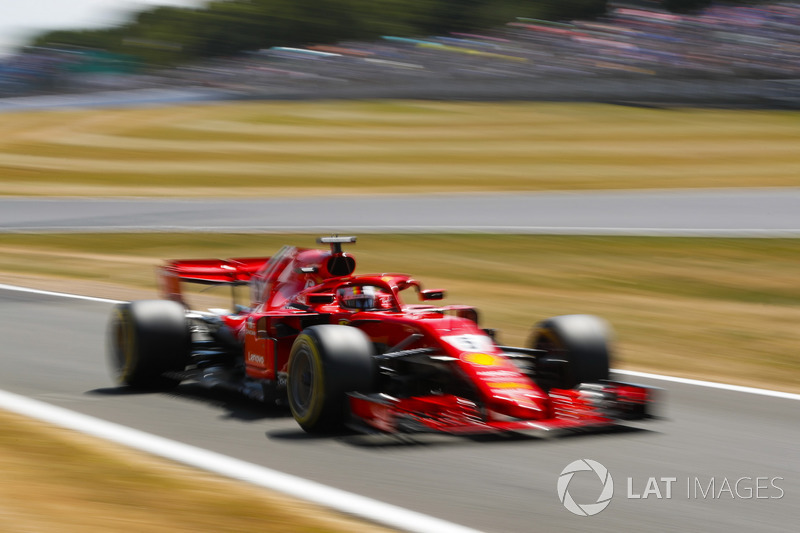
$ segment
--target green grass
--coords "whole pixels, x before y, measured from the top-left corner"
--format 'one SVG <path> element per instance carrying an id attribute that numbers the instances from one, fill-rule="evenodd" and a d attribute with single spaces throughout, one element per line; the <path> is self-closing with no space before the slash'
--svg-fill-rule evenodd
<path id="1" fill-rule="evenodd" d="M 241 196 L 329 193 L 402 193 L 478 191 L 800 186 L 800 114 L 794 111 L 672 110 L 645 109 L 593 104 L 398 102 L 317 102 L 243 103 L 146 109 L 31 112 L 6 115 L 0 129 L 0 194 L 57 195 Z"/>
<path id="2" fill-rule="evenodd" d="M 800 390 L 800 359 L 795 348 L 800 344 L 800 286 L 797 282 L 800 247 L 797 239 L 736 239 L 483 235 L 363 235 L 351 250 L 359 262 L 359 273 L 396 271 L 414 274 L 430 288 L 449 288 L 449 303 L 473 304 L 481 310 L 484 326 L 500 328 L 503 343 L 524 344 L 531 326 L 539 319 L 558 314 L 593 313 L 610 320 L 618 334 L 616 366 L 789 390 Z M 83 281 L 91 291 L 92 284 L 121 284 L 152 293 L 156 288 L 154 268 L 164 259 L 270 255 L 285 243 L 315 247 L 311 235 L 137 235 L 0 235 L 0 271 L 22 275 L 38 274 Z"/>

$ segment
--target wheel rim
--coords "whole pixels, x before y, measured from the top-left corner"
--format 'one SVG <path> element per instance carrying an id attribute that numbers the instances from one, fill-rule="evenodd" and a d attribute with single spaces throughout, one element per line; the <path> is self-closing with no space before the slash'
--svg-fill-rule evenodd
<path id="1" fill-rule="evenodd" d="M 295 352 L 292 364 L 289 382 L 289 393 L 292 407 L 298 417 L 302 418 L 306 416 L 311 408 L 314 391 L 314 382 L 317 376 L 315 375 L 311 352 L 305 347 Z"/>
<path id="2" fill-rule="evenodd" d="M 546 351 L 549 353 L 557 353 L 565 351 L 562 345 L 547 331 L 542 331 L 536 341 L 534 348 L 537 349 Z"/>
<path id="3" fill-rule="evenodd" d="M 558 365 L 554 368 L 552 365 L 553 361 L 568 360 L 567 351 L 559 340 L 550 329 L 544 329 L 539 332 L 534 347 L 536 349 L 542 350 L 546 352 L 543 356 L 537 359 L 536 371 L 537 375 L 537 383 L 546 391 L 552 388 L 570 388 L 568 382 L 571 371 L 567 365 Z M 550 369 L 546 368 L 550 362 Z"/>
<path id="4" fill-rule="evenodd" d="M 122 311 L 118 311 L 112 327 L 112 359 L 116 366 L 115 369 L 119 378 L 123 378 L 129 367 L 132 348 L 133 337 L 130 329 L 130 325 Z"/>
<path id="5" fill-rule="evenodd" d="M 114 343 L 114 355 L 117 369 L 122 369 L 125 363 L 124 348 L 127 343 L 126 329 L 119 320 L 115 322 L 113 335 Z"/>

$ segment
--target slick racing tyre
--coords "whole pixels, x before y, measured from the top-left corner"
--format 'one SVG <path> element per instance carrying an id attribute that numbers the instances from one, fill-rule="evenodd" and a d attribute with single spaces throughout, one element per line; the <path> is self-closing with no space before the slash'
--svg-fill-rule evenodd
<path id="1" fill-rule="evenodd" d="M 367 335 L 360 330 L 349 326 L 329 324 L 312 326 L 304 330 L 295 340 L 289 356 L 287 390 L 289 406 L 296 421 L 308 433 L 318 433 L 337 430 L 342 426 L 347 409 L 347 393 L 354 391 L 365 393 L 372 392 L 376 386 L 377 370 L 373 355 L 373 346 Z"/>
<path id="2" fill-rule="evenodd" d="M 575 314 L 553 317 L 538 323 L 534 328 L 529 344 L 531 348 L 543 350 L 547 353 L 537 357 L 536 366 L 536 378 L 539 385 L 546 390 L 553 388 L 571 389 L 582 383 L 592 383 L 609 378 L 611 331 L 606 322 L 596 316 Z"/>
<path id="3" fill-rule="evenodd" d="M 178 384 L 181 380 L 164 376 L 164 372 L 184 370 L 189 357 L 191 345 L 191 334 L 183 306 L 179 303 L 167 300 L 142 300 L 117 305 L 114 309 L 109 326 L 108 337 L 108 349 L 111 366 L 118 384 L 147 389 L 159 389 L 172 387 Z"/>

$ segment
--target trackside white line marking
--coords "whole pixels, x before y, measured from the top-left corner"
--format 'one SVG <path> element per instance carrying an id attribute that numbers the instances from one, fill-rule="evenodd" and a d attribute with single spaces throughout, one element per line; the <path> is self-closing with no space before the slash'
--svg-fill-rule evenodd
<path id="1" fill-rule="evenodd" d="M 675 228 L 568 226 L 482 226 L 460 225 L 391 225 L 363 226 L 344 223 L 333 226 L 296 225 L 292 226 L 190 226 L 181 225 L 145 226 L 117 225 L 97 226 L 34 226 L 0 227 L 0 233 L 56 233 L 60 234 L 79 233 L 128 233 L 155 232 L 270 234 L 290 232 L 329 233 L 334 226 L 338 232 L 373 233 L 413 233 L 417 234 L 438 233 L 488 233 L 550 235 L 627 236 L 652 236 L 758 238 L 787 238 L 800 236 L 800 228 Z"/>
<path id="2" fill-rule="evenodd" d="M 664 375 L 653 374 L 635 371 L 610 369 L 612 373 L 631 376 L 684 384 L 731 391 L 794 400 L 800 400 L 800 394 L 749 387 L 684 378 Z"/>
<path id="3" fill-rule="evenodd" d="M 74 430 L 133 448 L 171 460 L 255 485 L 403 531 L 425 533 L 480 533 L 479 531 L 351 493 L 347 492 L 220 454 L 150 434 L 5 391 L 0 390 L 0 408 L 65 428 Z"/>
<path id="4" fill-rule="evenodd" d="M 122 301 L 109 299 L 101 298 L 65 293 L 41 290 L 4 284 L 0 284 L 0 290 L 4 290 L 29 293 L 41 295 L 59 297 L 105 303 L 122 303 Z"/>
<path id="5" fill-rule="evenodd" d="M 697 386 L 766 396 L 794 400 L 800 400 L 800 394 L 796 394 L 778 391 L 713 382 L 655 374 L 627 370 L 611 369 L 612 372 L 619 374 Z M 108 303 L 121 303 L 121 301 L 90 297 L 65 293 L 45 291 L 10 285 L 0 284 L 0 290 L 18 291 L 37 294 Z"/>

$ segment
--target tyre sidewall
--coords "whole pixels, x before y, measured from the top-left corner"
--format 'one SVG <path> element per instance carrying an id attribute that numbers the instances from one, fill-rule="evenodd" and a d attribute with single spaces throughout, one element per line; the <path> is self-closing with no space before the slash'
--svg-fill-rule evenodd
<path id="1" fill-rule="evenodd" d="M 119 384 L 148 389 L 171 387 L 178 384 L 179 380 L 162 376 L 165 372 L 185 370 L 191 348 L 191 335 L 183 306 L 175 302 L 167 300 L 143 300 L 118 305 L 114 310 L 109 328 L 109 346 L 108 350 L 113 374 Z"/>
<path id="2" fill-rule="evenodd" d="M 112 312 L 112 317 L 109 329 L 109 347 L 108 351 L 110 355 L 112 372 L 117 383 L 121 385 L 129 384 L 132 375 L 135 375 L 135 370 L 138 360 L 138 349 L 136 345 L 136 333 L 130 310 L 130 303 L 125 303 L 117 306 Z"/>
<path id="3" fill-rule="evenodd" d="M 347 392 L 372 393 L 376 386 L 377 376 L 372 344 L 366 334 L 354 327 L 339 325 L 319 325 L 309 327 L 298 336 L 291 349 L 288 367 L 288 396 L 290 408 L 296 420 L 305 431 L 312 432 L 325 432 L 339 429 L 347 413 Z M 312 372 L 309 397 L 306 406 L 297 404 L 294 394 L 301 384 L 298 370 L 306 366 Z"/>
<path id="4" fill-rule="evenodd" d="M 547 349 L 547 354 L 541 357 L 566 360 L 561 373 L 559 388 L 572 388 L 581 383 L 591 383 L 609 379 L 611 330 L 606 321 L 598 317 L 590 315 L 565 315 L 550 318 L 537 324 L 532 335 L 531 348 Z"/>
<path id="5" fill-rule="evenodd" d="M 326 371 L 319 347 L 319 341 L 311 331 L 299 335 L 292 347 L 289 360 L 288 370 L 289 378 L 288 385 L 289 405 L 295 420 L 303 427 L 314 427 L 318 424 L 327 403 L 325 381 Z M 307 400 L 308 406 L 299 406 L 295 400 L 295 388 L 300 385 L 297 381 L 300 370 L 300 365 L 309 364 L 311 375 L 310 396 Z M 295 380 L 291 377 L 295 375 Z"/>

